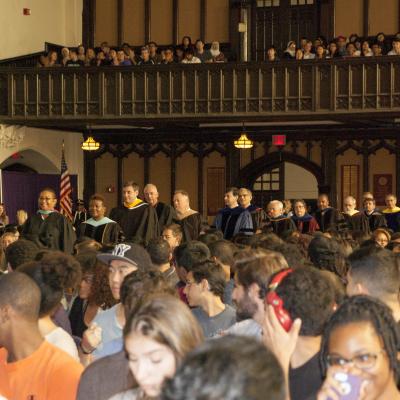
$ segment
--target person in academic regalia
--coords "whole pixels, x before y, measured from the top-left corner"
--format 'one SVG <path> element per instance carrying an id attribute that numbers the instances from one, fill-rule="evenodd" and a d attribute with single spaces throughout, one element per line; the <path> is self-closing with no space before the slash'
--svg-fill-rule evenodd
<path id="1" fill-rule="evenodd" d="M 38 202 L 39 204 L 39 209 L 37 213 L 29 217 L 22 227 L 22 237 L 38 244 L 39 246 L 54 250 L 60 250 L 70 254 L 73 254 L 73 246 L 76 239 L 76 235 L 71 222 L 64 216 L 54 209 L 57 203 L 55 191 L 50 188 L 45 188 L 40 193 Z"/>
<path id="2" fill-rule="evenodd" d="M 315 218 L 311 215 L 307 213 L 307 206 L 304 200 L 296 200 L 294 203 L 294 213 L 291 217 L 296 226 L 298 231 L 303 234 L 311 234 L 318 230 L 319 230 L 319 226 Z"/>
<path id="3" fill-rule="evenodd" d="M 156 210 L 157 215 L 158 219 L 159 231 L 160 235 L 162 234 L 164 227 L 171 224 L 174 218 L 176 218 L 176 214 L 175 210 L 172 206 L 159 201 L 159 194 L 157 188 L 154 184 L 148 183 L 144 188 L 144 195 L 146 202 Z"/>
<path id="4" fill-rule="evenodd" d="M 267 219 L 267 215 L 263 209 L 251 204 L 252 197 L 252 193 L 249 189 L 245 188 L 240 188 L 239 192 L 238 201 L 240 206 L 246 210 L 250 214 L 252 221 L 252 227 L 251 232 L 246 232 L 242 228 L 240 232 L 248 234 L 260 233 L 263 222 Z M 244 212 L 239 219 L 246 218 L 246 214 Z"/>
<path id="5" fill-rule="evenodd" d="M 349 196 L 344 199 L 344 210 L 342 214 L 346 223 L 347 228 L 353 232 L 362 232 L 369 233 L 370 232 L 368 221 L 365 217 L 363 213 L 356 209 L 356 200 L 353 196 Z"/>
<path id="6" fill-rule="evenodd" d="M 276 235 L 281 237 L 284 234 L 291 232 L 298 230 L 297 229 L 296 225 L 291 218 L 284 215 L 284 206 L 282 202 L 278 200 L 273 200 L 268 203 L 267 207 L 267 211 L 268 217 L 265 221 L 262 230 L 265 233 L 275 233 Z"/>
<path id="7" fill-rule="evenodd" d="M 159 234 L 158 220 L 156 210 L 148 204 L 137 198 L 139 191 L 139 185 L 138 185 L 132 181 L 127 181 L 123 187 L 123 197 L 124 203 L 123 205 L 112 209 L 110 213 L 110 219 L 118 223 L 124 233 L 126 241 L 136 241 L 146 245 L 150 239 L 157 238 Z"/>
<path id="8" fill-rule="evenodd" d="M 78 239 L 84 237 L 91 238 L 104 245 L 110 245 L 114 246 L 118 243 L 124 241 L 124 236 L 121 227 L 114 221 L 109 218 L 105 217 L 106 209 L 104 197 L 98 194 L 94 194 L 89 201 L 89 211 L 91 218 L 79 225 L 78 232 Z"/>
<path id="9" fill-rule="evenodd" d="M 400 209 L 397 205 L 397 199 L 395 195 L 393 194 L 388 194 L 385 199 L 386 205 L 388 207 L 383 210 L 384 217 L 385 216 L 388 228 L 392 230 L 394 232 L 399 232 L 400 230 Z"/>
<path id="10" fill-rule="evenodd" d="M 73 221 L 73 225 L 76 231 L 77 231 L 80 224 L 88 219 L 88 214 L 85 208 L 84 201 L 80 199 L 79 198 L 76 202 L 76 204 L 77 208 L 75 212 Z"/>
<path id="11" fill-rule="evenodd" d="M 190 208 L 190 201 L 189 196 L 187 192 L 183 190 L 176 190 L 173 197 L 173 202 L 176 213 L 176 218 L 174 222 L 180 225 L 182 229 L 183 235 L 182 243 L 187 242 L 193 240 L 197 240 L 200 235 L 202 224 L 202 219 L 200 213 Z"/>
<path id="12" fill-rule="evenodd" d="M 343 217 L 339 211 L 329 205 L 329 197 L 325 194 L 320 194 L 317 201 L 318 209 L 314 215 L 315 219 L 316 219 L 321 231 L 324 232 L 330 229 L 337 230 L 344 221 Z"/>
<path id="13" fill-rule="evenodd" d="M 363 214 L 368 222 L 369 232 L 367 233 L 371 233 L 379 228 L 387 228 L 386 220 L 384 214 L 380 213 L 376 208 L 376 200 L 369 198 L 365 199 L 363 204 L 364 206 L 364 210 Z"/>

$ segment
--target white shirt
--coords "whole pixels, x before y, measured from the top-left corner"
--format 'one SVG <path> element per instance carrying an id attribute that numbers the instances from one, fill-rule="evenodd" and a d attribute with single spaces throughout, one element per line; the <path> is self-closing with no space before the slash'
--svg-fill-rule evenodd
<path id="1" fill-rule="evenodd" d="M 193 56 L 191 60 L 186 59 L 186 58 L 182 60 L 182 63 L 188 64 L 192 64 L 201 63 L 201 60 L 197 57 Z"/>
<path id="2" fill-rule="evenodd" d="M 72 357 L 79 362 L 80 361 L 78 352 L 77 347 L 72 337 L 65 330 L 59 327 L 54 330 L 45 336 L 46 341 L 47 341 L 68 354 Z"/>

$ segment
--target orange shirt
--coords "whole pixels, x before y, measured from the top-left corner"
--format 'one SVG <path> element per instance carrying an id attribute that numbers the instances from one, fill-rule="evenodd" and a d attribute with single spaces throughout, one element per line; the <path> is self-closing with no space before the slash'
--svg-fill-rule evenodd
<path id="1" fill-rule="evenodd" d="M 1 347 L 0 351 L 0 395 L 12 400 L 75 400 L 80 376 L 83 370 L 83 366 L 66 353 L 44 340 L 40 347 L 32 354 L 26 358 L 12 363 L 7 363 L 7 351 Z"/>

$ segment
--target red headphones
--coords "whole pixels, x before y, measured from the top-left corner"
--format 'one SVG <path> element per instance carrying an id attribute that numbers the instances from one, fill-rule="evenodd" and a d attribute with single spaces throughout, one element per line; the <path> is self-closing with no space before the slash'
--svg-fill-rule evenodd
<path id="1" fill-rule="evenodd" d="M 277 287 L 278 287 L 284 278 L 294 271 L 291 269 L 284 269 L 276 274 L 270 283 L 268 287 L 268 292 L 266 296 L 266 302 L 268 305 L 272 305 L 276 315 L 282 326 L 288 333 L 291 327 L 293 322 L 291 317 L 287 310 L 284 308 L 283 301 L 276 292 Z"/>

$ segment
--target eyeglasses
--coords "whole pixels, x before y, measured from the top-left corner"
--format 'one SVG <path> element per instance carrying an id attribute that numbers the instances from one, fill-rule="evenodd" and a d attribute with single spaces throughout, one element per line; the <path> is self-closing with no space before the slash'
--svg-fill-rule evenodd
<path id="1" fill-rule="evenodd" d="M 333 366 L 343 367 L 351 363 L 358 368 L 363 370 L 373 368 L 375 365 L 378 358 L 380 354 L 384 353 L 383 349 L 378 353 L 367 353 L 358 355 L 350 359 L 347 359 L 338 355 L 328 355 L 326 359 L 328 366 L 335 367 Z"/>
<path id="2" fill-rule="evenodd" d="M 39 197 L 39 200 L 48 201 L 55 200 L 55 198 L 49 198 L 45 197 L 47 198 Z"/>

